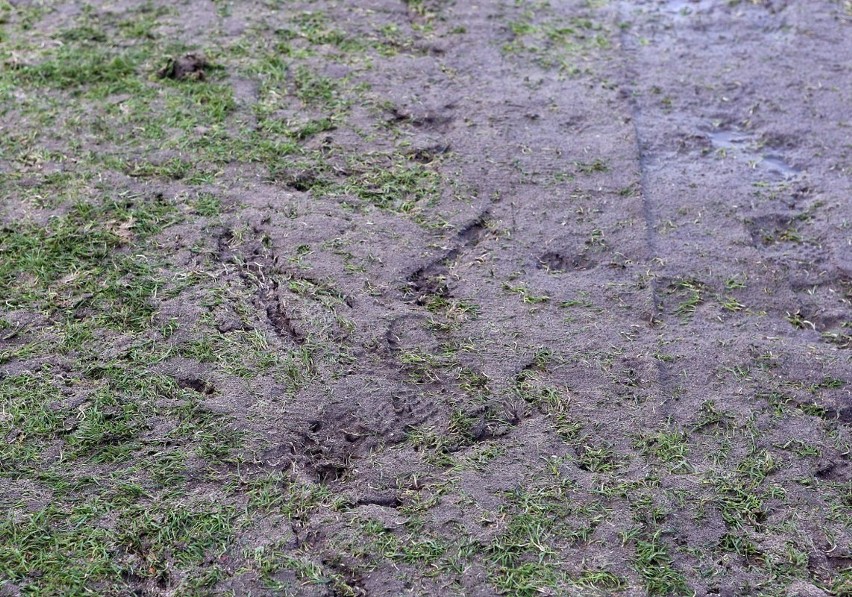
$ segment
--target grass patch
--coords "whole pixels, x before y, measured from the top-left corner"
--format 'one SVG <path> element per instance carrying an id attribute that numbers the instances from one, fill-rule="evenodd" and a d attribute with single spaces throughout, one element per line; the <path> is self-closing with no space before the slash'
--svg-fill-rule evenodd
<path id="1" fill-rule="evenodd" d="M 683 595 L 689 592 L 684 576 L 672 566 L 672 562 L 667 549 L 660 541 L 660 535 L 659 531 L 647 539 L 637 541 L 635 547 L 634 568 L 642 580 L 650 596 Z"/>
<path id="2" fill-rule="evenodd" d="M 87 309 L 94 311 L 105 323 L 125 328 L 139 329 L 149 324 L 155 308 L 152 300 L 161 283 L 151 262 L 123 249 L 142 241 L 173 221 L 171 205 L 141 202 L 132 205 L 112 203 L 100 205 L 76 203 L 67 214 L 50 219 L 46 225 L 25 222 L 13 227 L 7 226 L 0 229 L 0 292 L 4 295 L 7 308 L 37 310 L 72 317 Z"/>
<path id="3" fill-rule="evenodd" d="M 111 94 L 132 92 L 137 90 L 143 85 L 136 73 L 144 56 L 136 52 L 116 53 L 110 50 L 96 46 L 82 45 L 63 45 L 40 61 L 31 64 L 21 63 L 15 68 L 7 70 L 7 76 L 14 85 L 53 89 L 78 93 L 84 92 L 93 97 L 104 97 Z"/>
<path id="4" fill-rule="evenodd" d="M 35 594 L 83 594 L 95 583 L 105 583 L 104 589 L 119 591 L 126 589 L 120 579 L 121 567 L 114 551 L 116 538 L 113 533 L 94 524 L 101 513 L 89 505 L 83 505 L 66 512 L 52 505 L 32 513 L 6 512 L 0 519 L 0 577 L 30 589 Z"/>
<path id="5" fill-rule="evenodd" d="M 38 374 L 32 373 L 0 379 L 0 432 L 6 441 L 0 442 L 0 472 L 9 474 L 22 464 L 35 462 L 48 442 L 63 431 L 65 414 L 57 407 L 61 397 L 59 390 L 51 382 L 52 372 L 49 368 Z"/>

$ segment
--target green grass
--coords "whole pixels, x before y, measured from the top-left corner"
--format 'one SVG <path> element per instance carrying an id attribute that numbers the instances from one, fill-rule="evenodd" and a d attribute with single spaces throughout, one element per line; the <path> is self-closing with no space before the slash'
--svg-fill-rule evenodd
<path id="1" fill-rule="evenodd" d="M 64 414 L 60 409 L 55 407 L 61 400 L 60 390 L 51 383 L 52 370 L 46 369 L 43 373 L 4 377 L 0 382 L 0 412 L 4 413 L 0 421 L 0 430 L 8 440 L 0 444 L 0 471 L 7 473 L 15 470 L 20 464 L 37 462 L 41 452 L 51 440 L 64 430 Z"/>
<path id="2" fill-rule="evenodd" d="M 95 582 L 107 582 L 106 586 L 121 590 L 123 583 L 119 582 L 121 567 L 110 548 L 115 538 L 112 533 L 92 523 L 98 518 L 96 511 L 89 504 L 67 511 L 62 511 L 53 506 L 22 515 L 9 511 L 0 518 L 0 577 L 19 584 L 33 582 L 43 594 L 53 594 L 82 593 Z"/>
<path id="3" fill-rule="evenodd" d="M 25 65 L 11 70 L 10 78 L 14 85 L 39 87 L 86 94 L 92 97 L 103 97 L 114 93 L 135 91 L 143 85 L 137 72 L 143 57 L 136 53 L 117 53 L 97 47 L 79 46 L 61 46 L 38 63 Z"/>
<path id="4" fill-rule="evenodd" d="M 0 429 L 13 442 L 3 442 L 0 475 L 7 479 L 30 479 L 50 498 L 45 506 L 23 500 L 0 521 L 0 576 L 47 594 L 84 591 L 97 584 L 118 592 L 125 590 L 125 577 L 168 579 L 175 569 L 195 569 L 227 548 L 233 538 L 235 513 L 232 507 L 200 503 L 190 506 L 182 500 L 187 477 L 185 454 L 180 449 L 160 452 L 147 459 L 141 437 L 154 420 L 175 417 L 170 442 L 196 447 L 198 455 L 213 464 L 221 461 L 237 443 L 218 417 L 192 406 L 194 392 L 182 389 L 169 377 L 139 374 L 115 366 L 90 370 L 90 379 L 76 379 L 73 385 L 94 385 L 82 405 L 69 406 L 50 368 L 34 374 L 7 377 L 0 382 L 0 409 L 4 414 Z M 157 401 L 176 395 L 186 400 L 183 406 L 173 409 L 157 408 Z M 150 503 L 152 494 L 159 495 L 158 506 Z"/>
<path id="5" fill-rule="evenodd" d="M 64 215 L 51 218 L 45 226 L 26 222 L 19 225 L 0 229 L 0 252 L 5 256 L 0 265 L 0 289 L 9 308 L 30 308 L 51 313 L 56 312 L 71 317 L 81 309 L 92 308 L 108 324 L 136 329 L 142 328 L 150 322 L 154 309 L 151 300 L 161 283 L 151 261 L 122 250 L 128 245 L 141 242 L 173 221 L 173 208 L 166 203 L 146 203 L 131 204 L 110 202 L 100 205 L 77 203 Z"/>
<path id="6" fill-rule="evenodd" d="M 686 432 L 674 430 L 666 430 L 643 437 L 639 444 L 644 453 L 654 456 L 662 462 L 670 465 L 673 472 L 689 472 L 691 468 L 687 460 L 689 450 Z"/>
<path id="7" fill-rule="evenodd" d="M 672 566 L 671 558 L 666 547 L 660 541 L 660 533 L 658 532 L 646 539 L 637 541 L 635 547 L 634 569 L 644 582 L 648 595 L 656 596 L 675 595 L 683 595 L 689 593 L 684 576 Z"/>
<path id="8" fill-rule="evenodd" d="M 144 417 L 141 405 L 134 400 L 123 399 L 108 388 L 101 391 L 93 393 L 89 400 L 81 410 L 81 420 L 67 438 L 70 458 L 84 458 L 95 463 L 110 463 L 118 461 L 127 461 L 140 446 L 136 439 L 144 425 Z"/>
<path id="9" fill-rule="evenodd" d="M 144 577 L 158 577 L 167 573 L 170 567 L 185 568 L 202 563 L 206 559 L 221 556 L 233 540 L 235 512 L 230 508 L 212 504 L 199 503 L 192 506 L 172 504 L 167 507 L 145 507 L 129 508 L 119 532 L 118 540 L 124 549 L 139 556 L 141 561 L 136 573 Z M 174 550 L 179 545 L 182 549 Z"/>

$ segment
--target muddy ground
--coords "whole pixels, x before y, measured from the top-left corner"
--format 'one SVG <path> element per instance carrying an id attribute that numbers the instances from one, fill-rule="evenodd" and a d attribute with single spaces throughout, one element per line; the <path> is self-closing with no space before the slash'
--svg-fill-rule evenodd
<path id="1" fill-rule="evenodd" d="M 486 0 L 42 1 L 0 0 L 0 506 L 0 594 L 203 595 L 852 595 L 852 465 L 850 461 L 852 306 L 852 4 L 845 0 Z"/>

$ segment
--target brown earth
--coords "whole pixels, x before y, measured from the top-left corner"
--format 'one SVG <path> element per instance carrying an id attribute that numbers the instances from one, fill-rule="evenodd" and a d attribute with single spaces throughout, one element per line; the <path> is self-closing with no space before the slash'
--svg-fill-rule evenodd
<path id="1" fill-rule="evenodd" d="M 0 468 L 0 503 L 9 510 L 0 529 L 0 592 L 133 594 L 464 595 L 852 595 L 850 347 L 852 343 L 852 4 L 836 0 L 456 2 L 428 0 L 11 3 L 4 13 L 2 96 L 2 291 L 8 295 L 0 344 L 0 433 L 7 445 Z"/>

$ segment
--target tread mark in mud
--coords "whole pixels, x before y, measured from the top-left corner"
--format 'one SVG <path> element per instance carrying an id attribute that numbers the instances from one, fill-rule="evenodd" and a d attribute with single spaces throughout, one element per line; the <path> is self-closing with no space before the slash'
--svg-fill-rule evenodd
<path id="1" fill-rule="evenodd" d="M 267 303 L 266 310 L 267 317 L 273 328 L 280 337 L 291 339 L 301 346 L 306 340 L 305 336 L 296 329 L 291 318 L 282 304 L 280 298 L 274 295 L 274 291 L 267 291 L 262 298 L 262 301 Z"/>
<path id="2" fill-rule="evenodd" d="M 484 210 L 475 218 L 460 229 L 456 235 L 457 246 L 444 253 L 441 257 L 433 260 L 411 273 L 406 279 L 408 287 L 418 295 L 414 301 L 422 306 L 425 295 L 437 295 L 445 298 L 452 297 L 445 278 L 448 273 L 447 265 L 461 255 L 462 250 L 472 248 L 478 245 L 487 232 L 490 215 L 490 210 Z"/>

